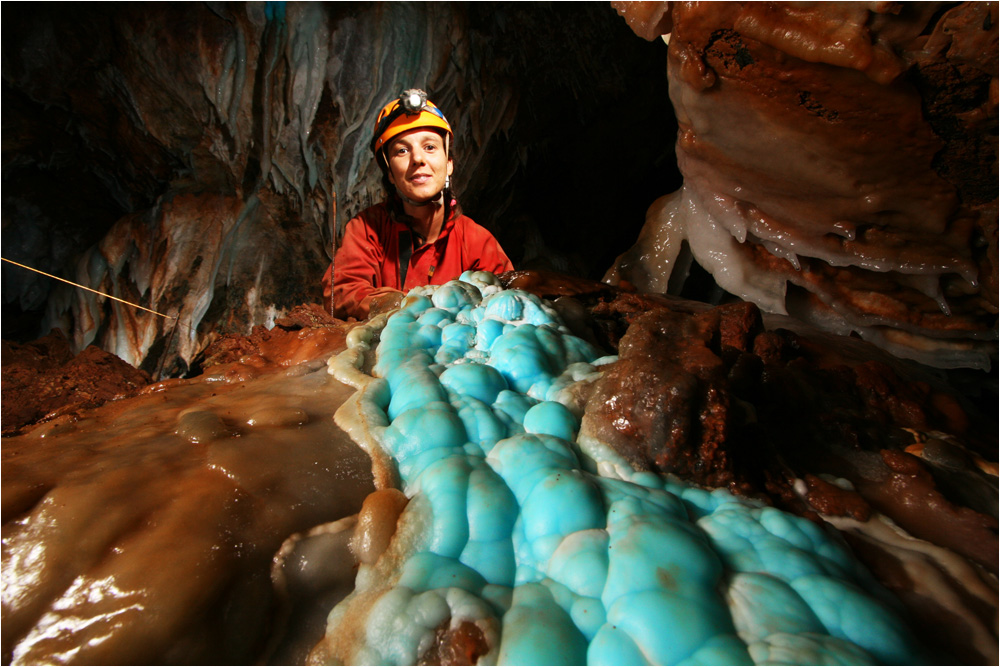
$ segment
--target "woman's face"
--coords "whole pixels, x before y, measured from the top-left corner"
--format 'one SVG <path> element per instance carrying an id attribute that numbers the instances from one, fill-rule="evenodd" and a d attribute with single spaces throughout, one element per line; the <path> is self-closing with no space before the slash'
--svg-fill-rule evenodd
<path id="1" fill-rule="evenodd" d="M 434 131 L 418 128 L 401 134 L 393 139 L 386 150 L 386 156 L 389 169 L 389 180 L 403 196 L 414 201 L 421 202 L 433 198 L 444 188 L 446 177 L 452 175 L 453 163 L 446 153 L 443 137 Z"/>

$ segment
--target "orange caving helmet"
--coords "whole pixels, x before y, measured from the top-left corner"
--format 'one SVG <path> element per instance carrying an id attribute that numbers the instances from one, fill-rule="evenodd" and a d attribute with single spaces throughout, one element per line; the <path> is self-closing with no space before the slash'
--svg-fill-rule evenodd
<path id="1" fill-rule="evenodd" d="M 395 136 L 410 130 L 424 127 L 440 129 L 446 131 L 446 150 L 449 145 L 453 130 L 444 115 L 433 103 L 428 100 L 425 92 L 418 89 L 410 89 L 403 92 L 398 99 L 392 101 L 383 108 L 377 117 L 371 147 L 377 158 L 381 153 L 382 147 Z"/>

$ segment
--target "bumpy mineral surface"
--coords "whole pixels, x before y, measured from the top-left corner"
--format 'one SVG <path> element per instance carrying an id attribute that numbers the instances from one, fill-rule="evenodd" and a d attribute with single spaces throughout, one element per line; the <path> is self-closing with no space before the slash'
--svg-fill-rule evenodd
<path id="1" fill-rule="evenodd" d="M 860 340 L 830 336 L 743 303 L 716 307 L 548 274 L 513 272 L 501 278 L 471 274 L 445 287 L 413 290 L 398 309 L 350 329 L 313 306 L 297 309 L 272 329 L 221 338 L 200 359 L 202 376 L 153 384 L 138 396 L 53 418 L 3 443 L 4 660 L 20 664 L 46 662 L 258 661 L 284 664 L 314 661 L 445 664 L 630 662 L 910 663 L 945 659 L 972 664 L 996 662 L 997 558 L 996 428 L 940 374 L 892 358 Z"/>
<path id="2" fill-rule="evenodd" d="M 906 381 L 866 345 L 835 352 L 789 331 L 767 330 L 752 304 L 716 309 L 528 274 L 509 274 L 504 281 L 561 299 L 550 303 L 519 289 L 504 291 L 480 275 L 434 290 L 411 292 L 399 312 L 359 330 L 330 372 L 359 388 L 358 398 L 338 411 L 337 420 L 374 454 L 377 484 L 397 484 L 410 500 L 402 515 L 391 513 L 398 534 L 384 552 L 360 569 L 355 592 L 332 612 L 327 636 L 312 654 L 315 661 L 406 663 L 457 655 L 504 663 L 664 663 L 676 661 L 908 661 L 956 652 L 972 663 L 995 656 L 996 468 L 978 454 L 977 430 L 951 393 L 924 384 L 895 396 Z M 575 330 L 618 348 L 611 357 L 573 333 L 559 313 L 601 313 L 576 320 Z M 909 607 L 887 604 L 859 562 L 866 562 Z M 823 528 L 838 527 L 858 549 L 859 558 Z M 928 456 L 931 440 L 948 457 Z M 810 407 L 809 417 L 780 417 Z M 928 630 L 918 640 L 903 628 Z M 955 483 L 975 492 L 955 495 Z"/>

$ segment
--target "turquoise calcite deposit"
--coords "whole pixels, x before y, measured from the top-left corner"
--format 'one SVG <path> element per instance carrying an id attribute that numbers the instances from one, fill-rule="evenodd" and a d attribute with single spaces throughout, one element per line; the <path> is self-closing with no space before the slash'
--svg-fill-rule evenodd
<path id="1" fill-rule="evenodd" d="M 380 332 L 372 375 L 389 389 L 369 391 L 369 409 L 386 416 L 375 430 L 377 441 L 394 464 L 417 528 L 408 548 L 394 552 L 393 571 L 360 572 L 357 592 L 331 614 L 331 633 L 363 613 L 364 636 L 341 660 L 388 664 L 415 663 L 429 647 L 436 627 L 465 620 L 480 625 L 494 645 L 481 661 L 511 664 L 852 664 L 921 662 L 918 645 L 878 587 L 839 540 L 811 522 L 720 490 L 699 489 L 675 478 L 634 472 L 620 456 L 600 443 L 580 436 L 582 411 L 566 388 L 599 374 L 601 366 L 615 361 L 568 331 L 550 305 L 528 293 L 501 289 L 492 274 L 467 274 L 443 287 L 415 289 Z"/>

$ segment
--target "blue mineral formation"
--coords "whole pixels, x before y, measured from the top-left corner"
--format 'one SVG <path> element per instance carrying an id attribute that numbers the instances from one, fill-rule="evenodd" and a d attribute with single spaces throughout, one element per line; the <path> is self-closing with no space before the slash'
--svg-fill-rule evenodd
<path id="1" fill-rule="evenodd" d="M 673 478 L 632 471 L 621 457 L 602 444 L 580 435 L 581 415 L 567 388 L 614 360 L 571 334 L 547 303 L 526 292 L 501 289 L 492 274 L 468 273 L 443 287 L 415 289 L 381 328 L 369 390 L 364 392 L 368 427 L 395 467 L 401 489 L 411 499 L 396 537 L 408 545 L 387 553 L 373 569 L 362 565 L 357 590 L 330 614 L 327 657 L 350 663 L 413 664 L 435 643 L 435 629 L 467 622 L 479 627 L 490 650 L 478 654 L 479 661 L 509 664 L 913 664 L 923 661 L 918 646 L 888 599 L 840 541 L 809 521 L 720 490 L 706 491 Z"/>

